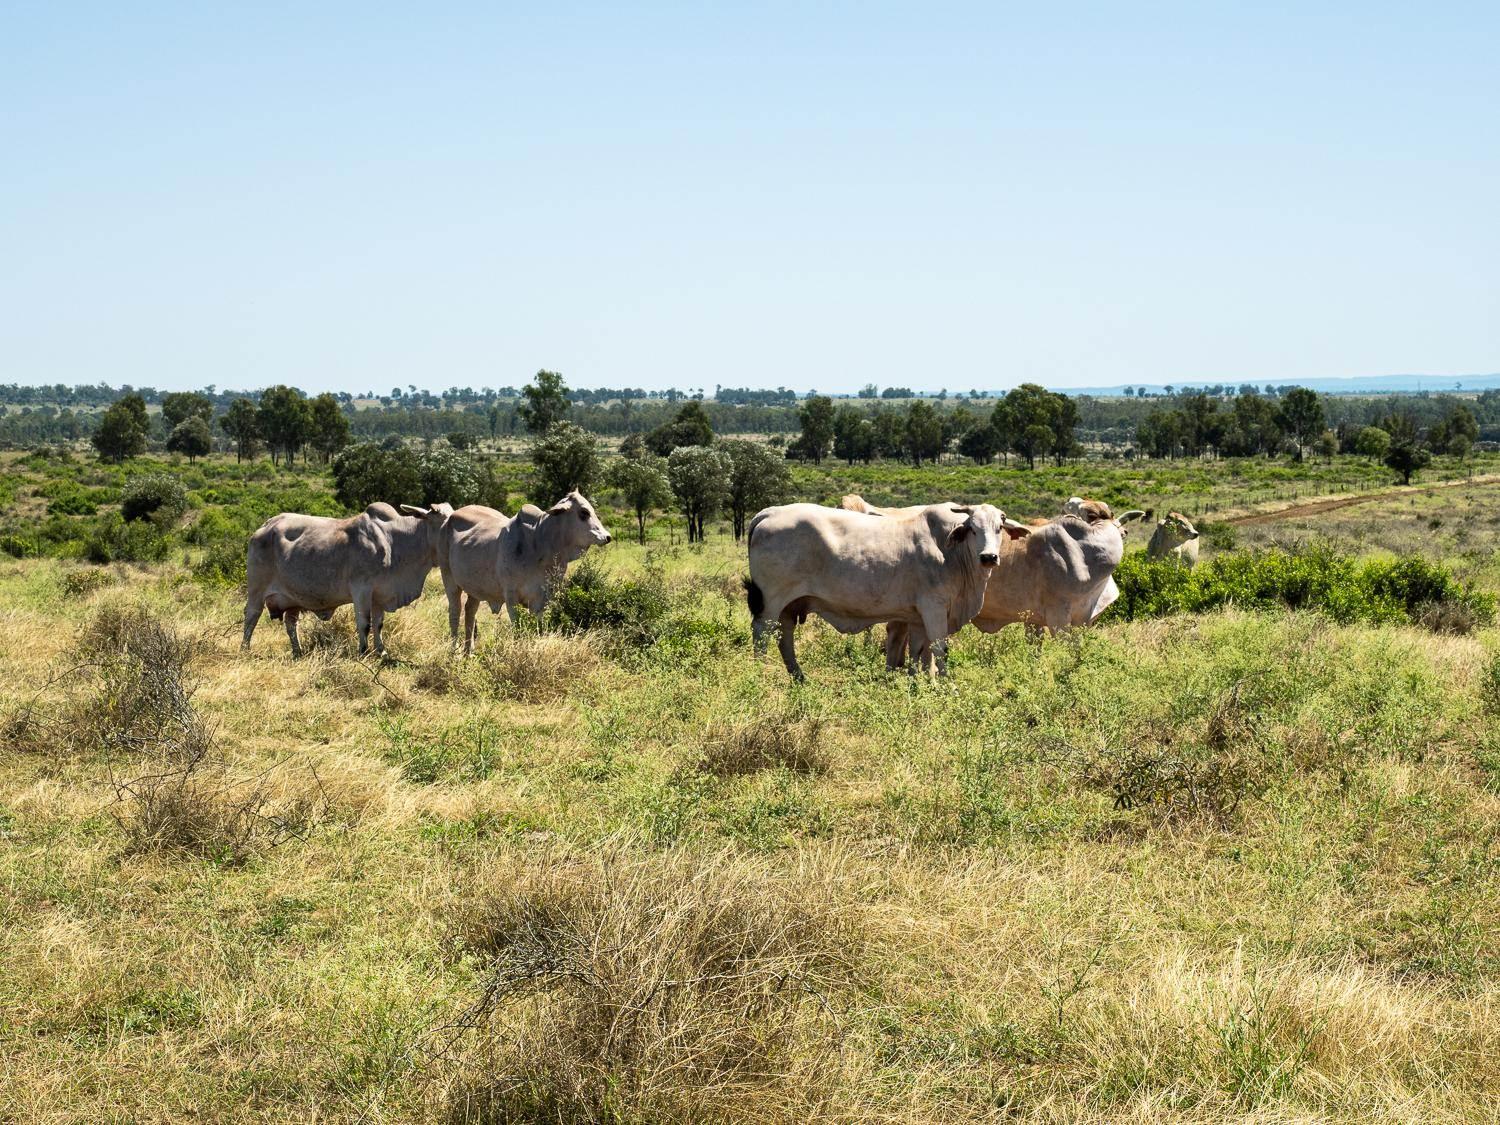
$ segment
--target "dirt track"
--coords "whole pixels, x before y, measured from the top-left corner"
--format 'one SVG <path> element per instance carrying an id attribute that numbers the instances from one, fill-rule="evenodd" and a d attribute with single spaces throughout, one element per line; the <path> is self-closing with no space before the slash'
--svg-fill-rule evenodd
<path id="1" fill-rule="evenodd" d="M 1311 515 L 1376 501 L 1431 493 L 1448 488 L 1500 483 L 1500 474 L 1486 474 L 1469 479 L 1440 482 L 1432 485 L 1402 487 L 1386 491 L 1314 501 L 1267 512 L 1260 512 L 1228 518 L 1218 522 L 1243 526 L 1269 523 Z"/>

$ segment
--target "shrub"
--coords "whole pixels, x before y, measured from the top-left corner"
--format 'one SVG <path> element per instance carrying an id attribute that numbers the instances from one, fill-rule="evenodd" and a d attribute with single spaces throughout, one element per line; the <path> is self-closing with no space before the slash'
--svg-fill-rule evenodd
<path id="1" fill-rule="evenodd" d="M 779 767 L 796 772 L 821 773 L 827 770 L 827 760 L 822 747 L 823 723 L 817 716 L 799 717 L 794 711 L 784 710 L 710 732 L 705 739 L 698 768 L 702 771 L 720 776 L 736 776 Z"/>
<path id="2" fill-rule="evenodd" d="M 1198 524 L 1202 540 L 1204 545 L 1215 551 L 1226 551 L 1233 550 L 1237 545 L 1238 536 L 1234 525 L 1229 523 L 1221 522 Z"/>
<path id="3" fill-rule="evenodd" d="M 247 547 L 244 537 L 236 536 L 220 539 L 209 545 L 192 569 L 195 578 L 206 585 L 226 587 L 242 587 L 246 581 L 247 561 Z"/>
<path id="4" fill-rule="evenodd" d="M 1266 609 L 1278 606 L 1322 611 L 1339 622 L 1454 622 L 1461 618 L 1477 624 L 1495 620 L 1495 601 L 1492 595 L 1467 590 L 1443 567 L 1416 557 L 1361 562 L 1320 549 L 1297 553 L 1279 550 L 1219 556 L 1193 569 L 1148 560 L 1142 552 L 1127 555 L 1115 573 L 1121 596 L 1108 613 L 1127 620 L 1185 612 L 1199 613 L 1230 605 L 1245 609 Z M 1433 606 L 1446 607 L 1435 616 Z"/>
<path id="5" fill-rule="evenodd" d="M 616 579 L 608 577 L 603 565 L 592 556 L 586 557 L 576 566 L 547 606 L 546 627 L 567 632 L 609 629 L 628 645 L 641 647 L 653 644 L 672 605 L 662 571 L 650 566 L 639 579 Z"/>
<path id="6" fill-rule="evenodd" d="M 186 492 L 181 482 L 174 476 L 163 473 L 151 473 L 131 479 L 121 493 L 121 514 L 127 522 L 149 519 L 163 527 L 169 526 L 185 513 L 188 506 Z"/>
<path id="7" fill-rule="evenodd" d="M 80 516 L 91 516 L 97 514 L 97 506 L 84 492 L 74 490 L 63 493 L 49 501 L 47 509 L 49 515 Z"/>
<path id="8" fill-rule="evenodd" d="M 113 573 L 105 569 L 94 567 L 83 567 L 65 572 L 61 583 L 64 593 L 70 597 L 85 597 L 115 583 L 117 579 Z"/>
<path id="9" fill-rule="evenodd" d="M 802 1120 L 829 1093 L 841 1037 L 831 1000 L 854 984 L 863 946 L 859 935 L 814 871 L 802 870 L 802 885 L 769 877 L 744 860 L 676 852 L 641 858 L 617 845 L 583 861 L 544 855 L 504 873 L 497 892 L 468 909 L 458 926 L 459 947 L 488 965 L 488 986 L 460 1023 L 471 1035 L 469 1055 L 449 1094 L 451 1119 L 471 1121 L 681 1121 Z"/>
<path id="10" fill-rule="evenodd" d="M 167 539 L 153 522 L 126 522 L 117 513 L 109 513 L 90 529 L 83 542 L 83 556 L 91 562 L 105 564 L 118 561 L 129 562 L 155 562 L 166 558 L 170 548 Z"/>

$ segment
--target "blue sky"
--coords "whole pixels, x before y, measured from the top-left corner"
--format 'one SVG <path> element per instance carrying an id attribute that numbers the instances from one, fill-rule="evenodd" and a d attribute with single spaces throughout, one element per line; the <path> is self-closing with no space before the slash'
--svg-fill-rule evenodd
<path id="1" fill-rule="evenodd" d="M 1500 9 L 1491 4 L 526 4 L 22 4 L 0 3 L 0 381 L 253 387 L 286 381 L 311 390 L 518 384 L 543 365 L 584 386 L 789 386 L 841 392 L 869 382 L 922 389 L 1307 378 L 1405 372 L 1457 374 L 1500 370 Z"/>

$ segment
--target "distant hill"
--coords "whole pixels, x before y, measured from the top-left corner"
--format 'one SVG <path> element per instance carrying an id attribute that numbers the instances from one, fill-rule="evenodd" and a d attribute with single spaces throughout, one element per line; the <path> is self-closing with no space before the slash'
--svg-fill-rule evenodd
<path id="1" fill-rule="evenodd" d="M 1252 382 L 1263 389 L 1267 384 L 1303 386 L 1325 394 L 1377 394 L 1431 392 L 1478 391 L 1500 387 L 1500 373 L 1445 376 L 1405 374 L 1359 377 L 1288 380 L 1281 378 L 1254 380 L 1222 380 L 1173 382 L 1169 384 L 1127 384 L 1133 387 L 1144 386 L 1149 394 L 1161 394 L 1166 386 L 1171 386 L 1175 391 L 1194 390 L 1217 385 L 1234 386 Z M 1104 387 L 1057 387 L 1049 388 L 1072 395 L 1117 396 L 1123 394 L 1126 384 Z"/>

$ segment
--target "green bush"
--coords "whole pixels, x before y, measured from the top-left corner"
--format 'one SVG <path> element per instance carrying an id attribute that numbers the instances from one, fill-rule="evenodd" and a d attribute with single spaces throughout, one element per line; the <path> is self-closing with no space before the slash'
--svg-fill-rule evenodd
<path id="1" fill-rule="evenodd" d="M 193 566 L 193 574 L 196 579 L 208 585 L 231 587 L 243 586 L 246 580 L 247 558 L 247 542 L 243 536 L 228 536 L 208 544 L 203 555 Z"/>
<path id="2" fill-rule="evenodd" d="M 162 473 L 152 473 L 132 479 L 125 487 L 121 496 L 121 514 L 127 522 L 149 519 L 162 526 L 170 525 L 183 515 L 188 507 L 186 491 L 181 482 L 174 476 Z"/>
<path id="3" fill-rule="evenodd" d="M 1413 622 L 1441 620 L 1447 628 L 1459 617 L 1480 625 L 1495 620 L 1495 597 L 1466 589 L 1443 567 L 1416 557 L 1361 562 L 1320 549 L 1294 553 L 1279 550 L 1219 556 L 1191 570 L 1172 563 L 1152 562 L 1142 553 L 1128 554 L 1115 573 L 1121 596 L 1107 614 L 1127 620 L 1163 616 L 1176 613 L 1200 613 L 1230 605 L 1255 610 L 1281 607 L 1317 610 L 1341 622 Z M 1463 614 L 1432 615 L 1435 606 L 1462 608 Z"/>
<path id="4" fill-rule="evenodd" d="M 75 489 L 63 493 L 50 501 L 47 510 L 49 515 L 78 516 L 91 516 L 97 514 L 97 505 L 92 502 L 85 493 Z"/>
<path id="5" fill-rule="evenodd" d="M 83 555 L 91 562 L 103 564 L 119 561 L 147 562 L 160 561 L 168 555 L 169 542 L 153 521 L 126 522 L 119 514 L 111 513 L 101 519 L 90 531 L 84 540 Z"/>
<path id="6" fill-rule="evenodd" d="M 649 568 L 640 579 L 612 579 L 594 558 L 586 556 L 576 567 L 549 604 L 546 617 L 546 626 L 566 632 L 602 629 L 618 630 L 638 646 L 654 643 L 661 624 L 671 609 L 671 601 L 662 572 Z"/>

